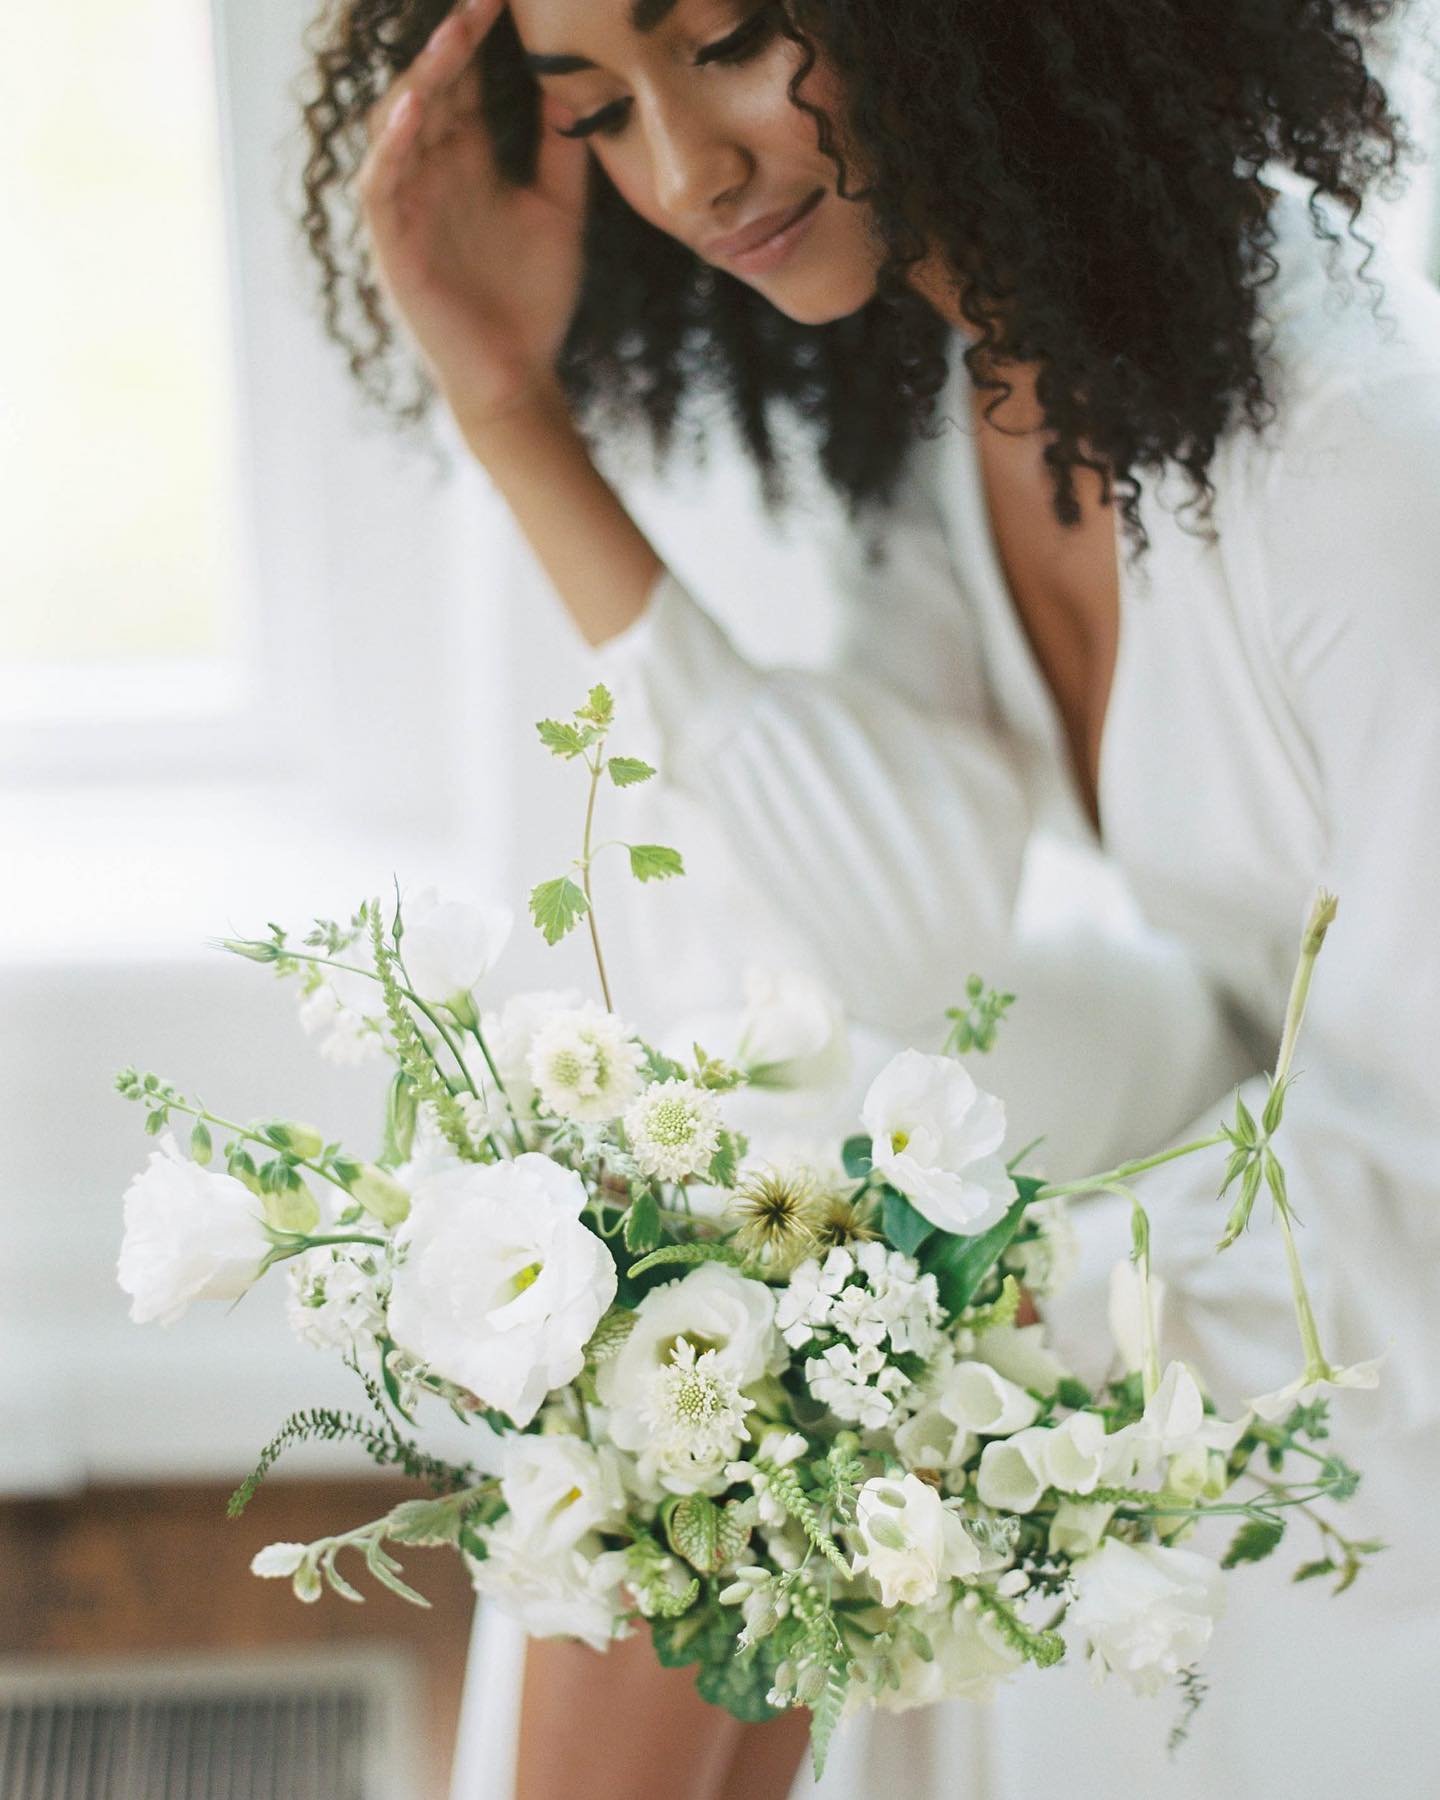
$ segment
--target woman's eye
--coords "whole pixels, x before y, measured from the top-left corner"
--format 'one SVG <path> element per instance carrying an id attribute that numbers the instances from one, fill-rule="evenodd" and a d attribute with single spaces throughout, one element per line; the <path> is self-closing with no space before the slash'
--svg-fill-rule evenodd
<path id="1" fill-rule="evenodd" d="M 726 37 L 702 48 L 697 53 L 695 59 L 697 65 L 716 63 L 735 65 L 743 63 L 759 53 L 769 42 L 776 30 L 776 6 L 773 2 L 764 5 L 741 26 Z"/>
<path id="2" fill-rule="evenodd" d="M 586 138 L 597 134 L 609 136 L 614 135 L 621 129 L 628 114 L 630 103 L 629 98 L 620 98 L 569 127 L 556 127 L 558 135 L 573 139 Z"/>

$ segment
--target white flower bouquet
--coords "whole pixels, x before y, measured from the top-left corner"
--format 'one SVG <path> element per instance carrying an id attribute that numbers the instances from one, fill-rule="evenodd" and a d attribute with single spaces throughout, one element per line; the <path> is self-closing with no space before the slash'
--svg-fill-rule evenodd
<path id="1" fill-rule="evenodd" d="M 262 1551 L 254 1572 L 291 1580 L 300 1598 L 361 1597 L 340 1561 L 353 1550 L 377 1581 L 421 1605 L 396 1551 L 446 1545 L 464 1555 L 479 1591 L 537 1635 L 568 1635 L 600 1648 L 644 1623 L 663 1663 L 697 1666 L 700 1693 L 746 1721 L 808 1707 L 817 1769 L 845 1712 L 983 1694 L 1025 1664 L 1054 1665 L 1068 1646 L 1144 1694 L 1177 1680 L 1193 1703 L 1193 1670 L 1222 1607 L 1223 1570 L 1274 1552 L 1297 1510 L 1321 1532 L 1321 1552 L 1297 1572 L 1348 1584 L 1377 1545 L 1347 1539 L 1322 1508 L 1353 1493 L 1358 1477 L 1327 1443 L 1326 1390 L 1376 1384 L 1375 1364 L 1336 1369 L 1324 1356 L 1302 1276 L 1276 1137 L 1312 971 L 1336 903 L 1322 895 L 1306 930 L 1269 1104 L 1198 1142 L 1079 1181 L 1050 1186 L 1005 1152 L 1006 1112 L 965 1066 L 992 1043 L 1012 999 L 973 979 L 941 1052 L 902 1051 L 869 1086 L 857 1132 L 829 1157 L 759 1159 L 726 1116 L 742 1086 L 802 1086 L 834 1069 L 835 1006 L 805 980 L 754 985 L 736 1053 L 674 1061 L 615 1014 L 594 917 L 592 832 L 600 784 L 635 785 L 655 771 L 609 751 L 614 703 L 597 687 L 571 721 L 540 724 L 545 746 L 590 773 L 584 844 L 574 872 L 535 889 L 530 911 L 550 943 L 588 923 L 603 1005 L 575 993 L 525 993 L 490 1011 L 482 993 L 510 925 L 506 914 L 420 895 L 317 927 L 296 947 L 282 929 L 223 947 L 301 982 L 303 1021 L 339 1060 L 394 1059 L 382 1148 L 372 1163 L 290 1120 L 236 1124 L 133 1068 L 117 1079 L 161 1142 L 127 1192 L 119 1275 L 137 1321 L 174 1322 L 194 1298 L 234 1299 L 275 1265 L 287 1265 L 295 1330 L 351 1365 L 367 1397 L 363 1412 L 302 1411 L 287 1421 L 231 1504 L 238 1513 L 283 1450 L 304 1438 L 352 1439 L 429 1490 L 361 1528 Z M 1217 1188 L 1235 1193 L 1219 1248 L 1243 1232 L 1263 1186 L 1288 1249 L 1304 1365 L 1295 1383 L 1223 1421 L 1195 1370 L 1161 1358 L 1148 1219 L 1128 1180 L 1158 1162 L 1219 1148 L 1229 1155 Z M 1134 1258 L 1111 1278 L 1117 1356 L 1106 1384 L 1088 1388 L 1055 1358 L 1038 1311 L 1072 1262 L 1067 1196 L 1119 1190 L 1134 1208 Z M 475 1467 L 450 1465 L 426 1450 L 419 1419 L 437 1401 L 482 1431 Z M 684 873 L 673 849 L 624 845 L 642 882 Z M 1215 1517 L 1239 1521 L 1219 1559 L 1187 1543 Z M 171 1126 L 189 1118 L 188 1155 Z"/>

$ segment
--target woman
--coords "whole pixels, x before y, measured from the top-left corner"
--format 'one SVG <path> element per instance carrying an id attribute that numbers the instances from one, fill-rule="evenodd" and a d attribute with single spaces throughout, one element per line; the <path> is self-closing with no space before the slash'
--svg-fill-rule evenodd
<path id="1" fill-rule="evenodd" d="M 1405 138 L 1363 56 L 1393 0 L 510 0 L 471 0 L 455 13 L 412 0 L 342 4 L 320 38 L 306 220 L 336 333 L 370 391 L 388 396 L 389 303 L 471 450 L 503 495 L 601 668 L 647 700 L 668 774 L 733 836 L 758 883 L 805 918 L 815 954 L 858 1017 L 903 1034 L 974 968 L 1003 964 L 1026 841 L 1047 820 L 1101 848 L 1240 1017 L 1256 1096 L 1278 1030 L 1299 919 L 1318 880 L 1344 896 L 1315 997 L 1284 1149 L 1321 1271 L 1327 1339 L 1345 1362 L 1396 1345 L 1383 1394 L 1344 1415 L 1393 1550 L 1332 1613 L 1303 1589 L 1278 1609 L 1268 1569 L 1237 1577 L 1209 1706 L 1173 1772 L 1159 1749 L 1170 1722 L 1048 1676 L 1014 1688 L 989 1723 L 957 1707 L 881 1726 L 852 1753 L 854 1792 L 1022 1794 L 1065 1782 L 1066 1793 L 1260 1794 L 1429 1791 L 1437 1570 L 1418 1496 L 1438 1477 L 1434 1281 L 1440 1221 L 1440 860 L 1440 299 L 1415 276 L 1364 259 L 1339 223 L 1399 161 Z M 666 569 L 594 462 L 585 433 L 628 413 L 667 437 L 689 392 L 719 388 L 775 498 L 784 492 L 773 402 L 811 422 L 821 464 L 855 515 L 847 649 L 832 672 L 756 669 Z M 523 1796 L 784 1794 L 801 1750 L 795 1717 L 744 1730 L 705 1711 L 633 1643 L 603 1658 L 555 1643 L 531 1649 L 518 1787 Z M 1255 1231 L 1217 1264 L 1213 1172 L 1185 1165 L 1151 1176 L 1176 1352 L 1255 1391 L 1295 1372 L 1274 1236 Z M 1148 1075 L 1170 1098 L 1147 1116 L 1158 1144 L 1180 1126 L 1179 1097 L 1208 1130 L 1227 1109 L 1225 1067 L 1199 1087 L 1184 1025 L 1103 991 L 1077 1028 L 1071 1080 L 1096 1114 Z M 352 268 L 332 208 L 354 179 L 371 263 Z M 1080 1227 L 1094 1253 L 1117 1223 L 1101 1206 Z M 1084 1293 L 1056 1325 L 1093 1333 Z"/>

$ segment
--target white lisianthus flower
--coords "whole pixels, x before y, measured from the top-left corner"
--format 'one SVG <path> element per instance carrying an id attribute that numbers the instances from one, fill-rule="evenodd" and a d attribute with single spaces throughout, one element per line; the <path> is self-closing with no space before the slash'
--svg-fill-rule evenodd
<path id="1" fill-rule="evenodd" d="M 951 1058 L 910 1050 L 902 1051 L 881 1071 L 867 1093 L 861 1115 L 871 1141 L 872 1167 L 936 1227 L 961 1235 L 976 1234 L 998 1221 L 1016 1198 L 1015 1186 L 998 1153 L 1005 1136 L 1005 1111 L 1001 1100 L 979 1090 L 967 1071 Z"/>
<path id="2" fill-rule="evenodd" d="M 375 1251 L 366 1246 L 348 1245 L 311 1249 L 288 1264 L 287 1320 L 296 1337 L 316 1348 L 347 1354 L 371 1351 L 385 1326 L 384 1296 L 390 1280 Z"/>
<path id="3" fill-rule="evenodd" d="M 751 1437 L 745 1418 L 755 1403 L 743 1396 L 736 1379 L 712 1348 L 697 1355 L 694 1343 L 682 1338 L 672 1347 L 670 1363 L 653 1373 L 641 1407 L 653 1433 L 641 1460 L 656 1471 L 664 1485 L 674 1492 L 693 1491 L 710 1485 L 738 1455 L 741 1443 Z"/>
<path id="4" fill-rule="evenodd" d="M 754 966 L 744 976 L 744 1007 L 734 1059 L 756 1087 L 788 1089 L 822 1087 L 841 1082 L 849 1072 L 851 1059 L 845 1016 L 838 998 L 820 981 L 800 971 L 771 969 Z"/>
<path id="5" fill-rule="evenodd" d="M 474 991 L 496 963 L 513 929 L 513 910 L 495 903 L 480 905 L 441 900 L 435 888 L 426 887 L 404 902 L 401 954 L 410 989 L 424 1001 L 446 1007 L 464 1027 L 475 1023 L 479 1015 Z"/>
<path id="6" fill-rule="evenodd" d="M 717 1096 L 688 1080 L 672 1079 L 650 1085 L 631 1104 L 623 1116 L 626 1136 L 642 1174 L 673 1182 L 707 1173 L 720 1142 L 721 1115 Z"/>
<path id="7" fill-rule="evenodd" d="M 924 1605 L 935 1597 L 943 1580 L 976 1576 L 982 1570 L 982 1554 L 957 1513 L 943 1502 L 936 1489 L 909 1473 L 898 1481 L 876 1477 L 863 1484 L 856 1501 L 856 1525 L 862 1545 L 853 1562 L 853 1574 L 868 1573 L 880 1588 L 883 1606 Z"/>
<path id="8" fill-rule="evenodd" d="M 579 1546 L 547 1555 L 538 1553 L 514 1516 L 507 1516 L 485 1536 L 489 1554 L 482 1562 L 467 1558 L 474 1588 L 535 1637 L 574 1637 L 601 1651 L 626 1632 L 623 1620 L 626 1607 L 623 1585 L 628 1570 L 624 1551 L 602 1551 L 596 1538 L 594 1555 Z"/>
<path id="9" fill-rule="evenodd" d="M 1215 1561 L 1190 1551 L 1155 1545 L 1131 1546 L 1113 1538 L 1074 1565 L 1077 1598 L 1070 1609 L 1069 1620 L 1083 1635 L 1096 1684 L 1110 1673 L 1119 1675 L 1140 1695 L 1154 1695 L 1181 1670 L 1190 1667 L 1205 1650 L 1224 1605 L 1223 1577 Z"/>
<path id="10" fill-rule="evenodd" d="M 597 1447 L 569 1434 L 526 1434 L 506 1438 L 500 1484 L 517 1544 L 522 1541 L 540 1560 L 575 1549 L 589 1534 L 617 1524 L 624 1516 L 625 1504 L 618 1454 L 608 1446 Z"/>
<path id="11" fill-rule="evenodd" d="M 1249 1404 L 1254 1413 L 1269 1424 L 1281 1421 L 1298 1405 L 1308 1405 L 1317 1398 L 1341 1390 L 1373 1390 L 1378 1386 L 1380 1369 L 1388 1356 L 1388 1351 L 1376 1357 L 1348 1367 L 1328 1367 L 1324 1374 L 1304 1373 L 1283 1388 L 1251 1400 Z"/>
<path id="12" fill-rule="evenodd" d="M 610 1250 L 580 1220 L 587 1196 L 579 1176 L 538 1153 L 526 1153 L 509 1162 L 465 1165 L 438 1172 L 413 1189 L 411 1213 L 394 1240 L 404 1253 L 391 1281 L 389 1330 L 396 1343 L 440 1376 L 465 1388 L 524 1428 L 549 1392 L 573 1380 L 583 1365 L 585 1345 L 616 1294 L 617 1276 Z"/>
<path id="13" fill-rule="evenodd" d="M 641 1089 L 645 1055 L 630 1028 L 603 1008 L 592 1004 L 571 1011 L 552 1014 L 536 1029 L 527 1061 L 531 1078 L 544 1110 L 561 1117 L 586 1122 L 604 1122 L 619 1118 Z"/>
<path id="14" fill-rule="evenodd" d="M 715 1357 L 708 1369 L 723 1372 L 740 1392 L 784 1365 L 784 1350 L 774 1326 L 775 1298 L 767 1284 L 745 1277 L 726 1265 L 707 1263 L 646 1293 L 634 1311 L 635 1322 L 618 1354 L 601 1364 L 595 1376 L 599 1400 L 608 1409 L 610 1438 L 620 1449 L 638 1453 L 649 1448 L 653 1431 L 651 1410 L 656 1376 L 672 1367 L 672 1350 L 682 1340 Z"/>
<path id="15" fill-rule="evenodd" d="M 270 1247 L 259 1199 L 239 1179 L 223 1173 L 212 1173 L 182 1155 L 172 1132 L 164 1131 L 144 1170 L 133 1178 L 124 1194 L 124 1233 L 117 1268 L 119 1285 L 131 1298 L 130 1318 L 137 1323 L 174 1323 L 196 1299 L 236 1300 L 255 1282 Z"/>

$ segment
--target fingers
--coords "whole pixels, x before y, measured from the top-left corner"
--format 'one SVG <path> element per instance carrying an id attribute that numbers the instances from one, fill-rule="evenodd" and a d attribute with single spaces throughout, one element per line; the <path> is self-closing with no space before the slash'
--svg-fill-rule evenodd
<path id="1" fill-rule="evenodd" d="M 423 106 L 445 92 L 464 75 L 484 39 L 504 8 L 504 0 L 467 0 L 445 18 L 431 34 L 423 50 L 371 108 L 366 117 L 366 130 L 371 144 L 376 143 L 407 93 L 415 92 Z"/>
<path id="2" fill-rule="evenodd" d="M 408 165 L 408 156 L 417 139 L 424 111 L 418 95 L 412 90 L 406 90 L 390 110 L 386 123 L 372 143 L 356 174 L 355 189 L 363 209 L 372 218 L 391 204 Z"/>

